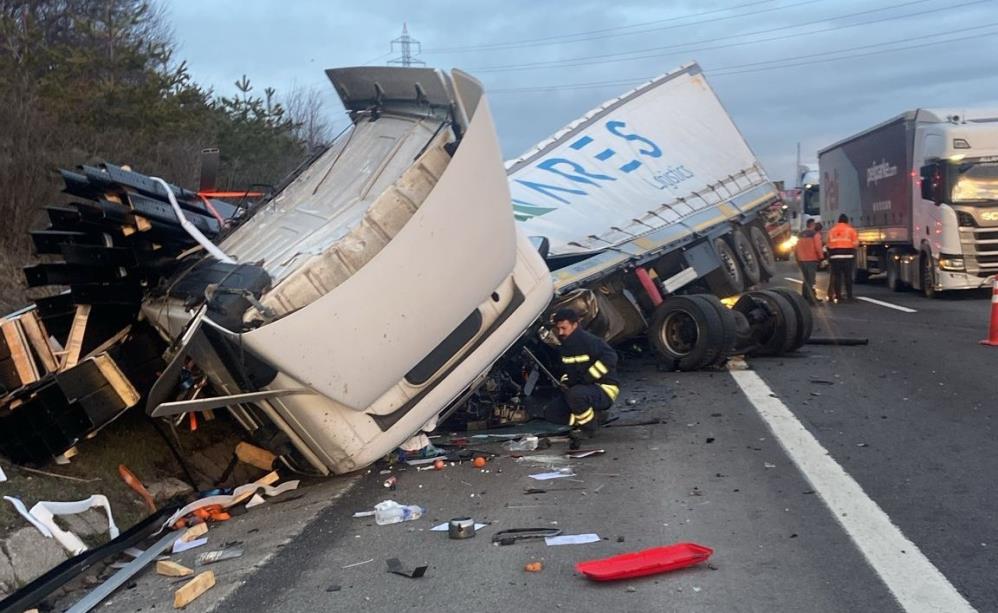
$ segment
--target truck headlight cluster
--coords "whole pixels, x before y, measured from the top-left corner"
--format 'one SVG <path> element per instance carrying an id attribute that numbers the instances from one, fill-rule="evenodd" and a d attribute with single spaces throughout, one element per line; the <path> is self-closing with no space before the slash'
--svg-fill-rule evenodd
<path id="1" fill-rule="evenodd" d="M 779 246 L 779 250 L 783 252 L 788 252 L 795 247 L 798 242 L 798 236 L 794 235 L 783 241 Z"/>
<path id="2" fill-rule="evenodd" d="M 965 263 L 963 257 L 944 257 L 940 257 L 939 264 L 940 269 L 950 271 L 965 271 Z"/>

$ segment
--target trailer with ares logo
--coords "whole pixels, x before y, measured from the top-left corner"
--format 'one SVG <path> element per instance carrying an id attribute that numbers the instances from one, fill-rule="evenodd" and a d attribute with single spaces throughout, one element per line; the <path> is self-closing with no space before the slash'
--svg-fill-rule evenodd
<path id="1" fill-rule="evenodd" d="M 720 365 L 733 353 L 778 354 L 798 348 L 810 333 L 810 311 L 795 293 L 750 290 L 775 274 L 775 259 L 770 230 L 772 211 L 782 209 L 780 195 L 717 97 L 699 66 L 694 62 L 655 79 L 590 111 L 507 165 L 513 210 L 522 231 L 537 242 L 552 273 L 556 293 L 551 310 L 570 305 L 582 315 L 583 325 L 612 344 L 645 335 L 661 361 L 670 369 L 691 370 Z M 556 345 L 554 335 L 542 327 L 544 341 Z"/>

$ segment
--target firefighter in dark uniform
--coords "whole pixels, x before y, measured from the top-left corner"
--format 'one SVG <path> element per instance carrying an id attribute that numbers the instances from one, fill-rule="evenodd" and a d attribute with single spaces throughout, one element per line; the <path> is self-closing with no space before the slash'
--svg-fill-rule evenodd
<path id="1" fill-rule="evenodd" d="M 562 386 L 562 395 L 549 409 L 545 419 L 554 423 L 568 424 L 572 429 L 572 448 L 577 448 L 583 435 L 592 438 L 600 423 L 605 420 L 606 413 L 619 394 L 619 381 L 616 374 L 617 354 L 605 341 L 580 327 L 578 315 L 572 308 L 558 309 L 552 319 L 561 342 L 560 355 L 564 373 L 561 378 Z"/>

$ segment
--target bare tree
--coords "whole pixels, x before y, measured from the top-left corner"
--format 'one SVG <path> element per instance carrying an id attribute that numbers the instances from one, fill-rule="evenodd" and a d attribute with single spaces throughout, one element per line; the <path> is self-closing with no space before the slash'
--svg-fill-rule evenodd
<path id="1" fill-rule="evenodd" d="M 294 124 L 296 137 L 307 146 L 309 151 L 328 145 L 332 138 L 332 132 L 325 106 L 323 92 L 314 87 L 293 86 L 285 97 L 284 106 L 287 116 Z"/>

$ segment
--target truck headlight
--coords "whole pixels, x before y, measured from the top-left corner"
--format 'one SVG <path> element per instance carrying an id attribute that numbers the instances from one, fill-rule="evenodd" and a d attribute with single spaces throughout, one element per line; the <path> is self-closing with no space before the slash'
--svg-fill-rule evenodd
<path id="1" fill-rule="evenodd" d="M 779 250 L 783 252 L 788 252 L 795 247 L 798 242 L 798 236 L 794 235 L 783 241 L 779 246 Z"/>
<path id="2" fill-rule="evenodd" d="M 942 256 L 939 261 L 939 265 L 940 269 L 950 271 L 965 271 L 965 263 L 963 257 L 952 257 Z"/>

